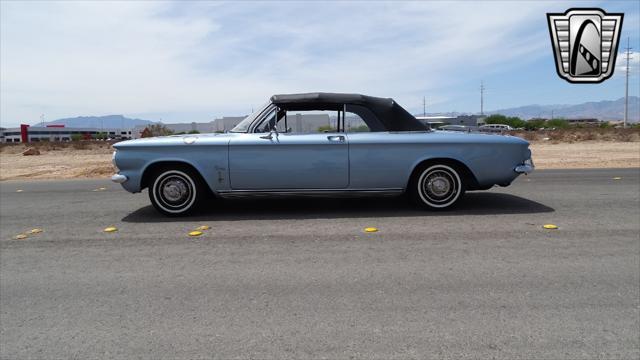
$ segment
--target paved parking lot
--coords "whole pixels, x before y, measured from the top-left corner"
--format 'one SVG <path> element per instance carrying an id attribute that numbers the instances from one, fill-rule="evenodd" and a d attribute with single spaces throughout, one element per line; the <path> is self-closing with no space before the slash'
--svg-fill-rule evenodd
<path id="1" fill-rule="evenodd" d="M 193 217 L 178 219 L 160 217 L 149 205 L 146 193 L 131 195 L 106 180 L 14 182 L 0 182 L 0 359 L 33 358 L 391 358 L 640 358 L 640 169 L 540 171 L 517 180 L 511 187 L 469 194 L 455 211 L 433 213 L 413 209 L 401 199 L 298 200 L 220 201 Z M 34 227 L 45 230 L 22 241 L 11 238 Z M 188 237 L 186 233 L 204 224 L 212 227 L 199 237 Z M 560 226 L 556 231 L 541 228 L 548 222 Z M 118 232 L 103 233 L 104 227 L 117 226 Z M 370 225 L 379 228 L 377 233 L 363 233 Z"/>

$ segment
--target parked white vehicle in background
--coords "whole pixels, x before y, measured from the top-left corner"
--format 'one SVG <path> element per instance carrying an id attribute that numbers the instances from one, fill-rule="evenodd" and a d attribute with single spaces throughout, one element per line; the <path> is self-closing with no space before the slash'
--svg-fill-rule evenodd
<path id="1" fill-rule="evenodd" d="M 479 131 L 488 132 L 501 132 L 510 131 L 514 130 L 511 126 L 504 124 L 487 124 L 479 127 Z"/>
<path id="2" fill-rule="evenodd" d="M 436 130 L 450 131 L 454 131 L 469 132 L 471 129 L 468 127 L 464 125 L 443 125 L 445 126 L 441 126 Z"/>

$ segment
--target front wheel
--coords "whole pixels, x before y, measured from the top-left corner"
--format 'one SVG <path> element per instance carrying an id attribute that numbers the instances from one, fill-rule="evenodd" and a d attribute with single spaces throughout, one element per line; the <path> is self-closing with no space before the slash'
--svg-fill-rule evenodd
<path id="1" fill-rule="evenodd" d="M 439 210 L 449 208 L 457 202 L 465 192 L 465 185 L 460 171 L 453 166 L 442 164 L 432 164 L 423 167 L 416 172 L 413 177 L 408 190 L 411 197 L 418 205 L 428 209 Z"/>
<path id="2" fill-rule="evenodd" d="M 204 189 L 199 178 L 193 171 L 185 169 L 162 169 L 156 173 L 149 190 L 149 197 L 151 202 L 155 209 L 164 214 L 170 216 L 178 216 L 187 214 L 194 210 L 204 195 Z"/>

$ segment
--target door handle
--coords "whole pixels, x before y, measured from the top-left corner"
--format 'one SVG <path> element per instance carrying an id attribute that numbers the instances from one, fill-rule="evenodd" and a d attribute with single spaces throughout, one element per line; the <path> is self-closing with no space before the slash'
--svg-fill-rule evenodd
<path id="1" fill-rule="evenodd" d="M 329 141 L 336 142 L 344 142 L 345 138 L 344 136 L 336 135 L 332 136 L 327 136 L 327 138 Z"/>

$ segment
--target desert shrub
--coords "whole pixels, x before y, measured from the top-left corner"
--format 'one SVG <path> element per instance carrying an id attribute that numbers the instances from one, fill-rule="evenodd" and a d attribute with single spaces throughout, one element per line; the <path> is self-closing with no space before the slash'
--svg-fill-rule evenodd
<path id="1" fill-rule="evenodd" d="M 558 119 L 554 119 L 548 120 L 545 123 L 545 127 L 550 128 L 561 129 L 565 129 L 569 127 L 569 122 L 563 119 L 559 118 Z"/>
<path id="2" fill-rule="evenodd" d="M 545 123 L 545 119 L 531 119 L 527 121 L 524 127 L 526 130 L 537 130 L 543 127 Z"/>
<path id="3" fill-rule="evenodd" d="M 328 125 L 324 125 L 317 128 L 317 132 L 323 133 L 324 132 L 335 132 L 336 130 L 337 129 Z"/>
<path id="4" fill-rule="evenodd" d="M 546 137 L 547 137 L 552 141 L 558 141 L 567 140 L 566 138 L 566 134 L 564 131 L 560 130 L 555 130 L 557 131 L 547 131 L 546 133 Z"/>
<path id="5" fill-rule="evenodd" d="M 581 131 L 578 136 L 578 140 L 583 141 L 587 141 L 596 140 L 598 136 L 598 134 L 596 131 L 592 131 L 586 130 L 588 131 Z"/>
<path id="6" fill-rule="evenodd" d="M 168 136 L 173 134 L 173 131 L 164 125 L 162 124 L 153 124 L 149 125 L 142 131 L 141 136 L 142 137 Z"/>
<path id="7" fill-rule="evenodd" d="M 82 141 L 75 141 L 73 142 L 72 143 L 72 147 L 77 150 L 85 150 L 89 148 L 89 146 L 88 142 Z"/>
<path id="8" fill-rule="evenodd" d="M 526 140 L 529 141 L 533 141 L 538 140 L 538 135 L 536 132 L 530 131 L 525 131 L 522 137 Z"/>

